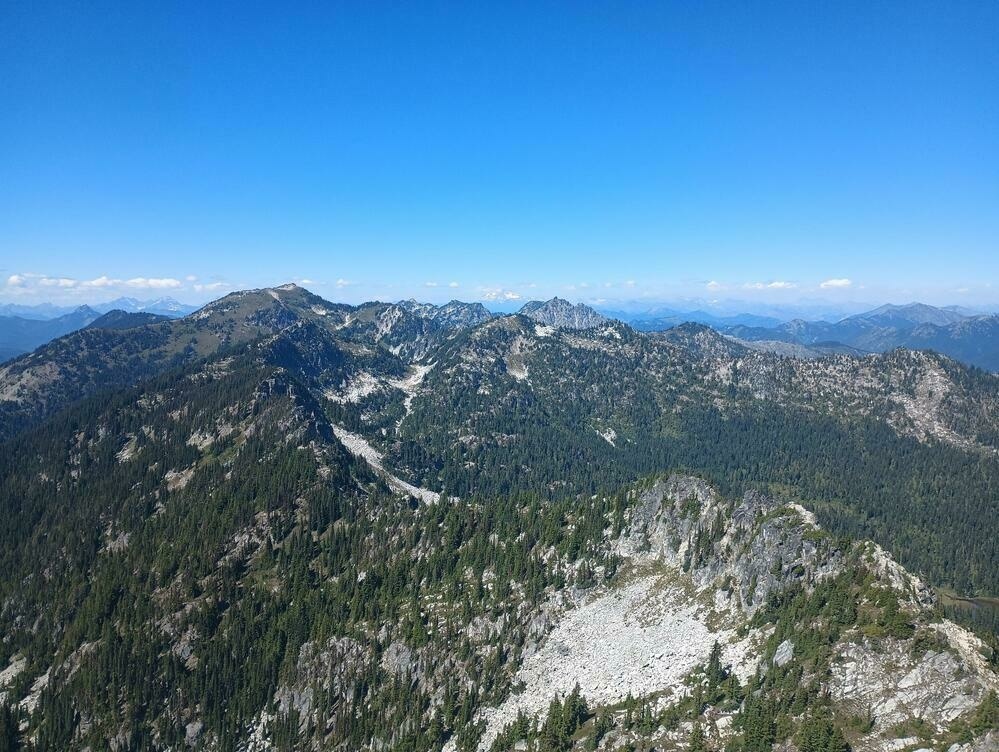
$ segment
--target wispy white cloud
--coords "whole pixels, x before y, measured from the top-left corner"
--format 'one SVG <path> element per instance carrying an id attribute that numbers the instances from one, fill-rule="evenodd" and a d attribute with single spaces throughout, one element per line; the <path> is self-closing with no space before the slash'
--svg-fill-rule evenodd
<path id="1" fill-rule="evenodd" d="M 833 278 L 832 279 L 828 279 L 820 283 L 819 287 L 823 289 L 838 289 L 851 287 L 853 283 L 849 278 Z"/>
<path id="2" fill-rule="evenodd" d="M 792 289 L 796 287 L 796 283 L 779 280 L 774 280 L 776 281 L 765 282 L 747 282 L 742 285 L 743 289 L 752 290 L 781 289 Z M 708 288 L 711 289 L 721 289 L 719 288 Z"/>
<path id="3" fill-rule="evenodd" d="M 426 281 L 428 282 L 424 282 L 424 287 L 431 288 L 435 288 L 439 286 L 439 283 L 435 281 Z"/>
<path id="4" fill-rule="evenodd" d="M 103 275 L 94 279 L 81 282 L 82 286 L 92 288 L 102 288 L 115 286 L 121 284 L 121 280 L 112 279 L 104 275 Z"/>
<path id="5" fill-rule="evenodd" d="M 192 288 L 198 292 L 209 292 L 227 288 L 232 286 L 227 282 L 217 281 L 212 283 L 196 284 Z"/>
<path id="6" fill-rule="evenodd" d="M 452 281 L 448 283 L 448 287 L 451 288 L 457 288 L 461 285 L 456 281 Z"/>
<path id="7" fill-rule="evenodd" d="M 350 286 L 354 284 L 352 281 L 342 278 L 337 279 L 335 285 L 339 288 L 344 288 Z"/>
<path id="8" fill-rule="evenodd" d="M 712 281 L 707 282 L 705 286 L 708 290 L 712 291 L 716 291 L 720 290 L 725 289 L 725 285 L 715 280 L 710 280 Z"/>
<path id="9" fill-rule="evenodd" d="M 127 280 L 101 275 L 94 278 L 81 280 L 70 277 L 22 272 L 11 275 L 7 278 L 6 288 L 18 291 L 19 294 L 44 293 L 48 295 L 59 293 L 71 293 L 77 296 L 87 291 L 120 289 L 125 290 L 174 290 L 184 288 L 184 283 L 175 278 L 161 277 L 135 277 Z M 196 279 L 193 275 L 190 279 Z"/>
<path id="10" fill-rule="evenodd" d="M 68 288 L 74 288 L 77 284 L 77 280 L 70 278 L 63 277 L 55 278 L 46 276 L 39 279 L 38 281 L 41 286 L 49 287 Z"/>
<path id="11" fill-rule="evenodd" d="M 142 289 L 174 289 L 182 287 L 182 283 L 178 280 L 173 278 L 156 278 L 136 277 L 126 281 L 125 285 L 131 288 Z"/>

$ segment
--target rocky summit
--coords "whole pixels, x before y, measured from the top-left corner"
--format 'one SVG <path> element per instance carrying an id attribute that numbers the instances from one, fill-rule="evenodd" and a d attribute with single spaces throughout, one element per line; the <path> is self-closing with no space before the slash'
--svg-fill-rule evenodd
<path id="1" fill-rule="evenodd" d="M 999 749 L 998 530 L 999 378 L 932 352 L 899 349 L 877 355 L 807 346 L 779 354 L 692 323 L 647 333 L 558 299 L 499 316 L 474 303 L 334 303 L 292 284 L 230 294 L 180 319 L 121 312 L 0 365 L 0 628 L 0 749 L 472 751 L 661 750 L 665 752 L 984 752 Z M 928 316 L 925 310 L 886 311 L 884 316 Z"/>
<path id="2" fill-rule="evenodd" d="M 526 304 L 520 309 L 519 313 L 542 324 L 558 328 L 577 329 L 586 329 L 598 326 L 606 322 L 607 318 L 582 303 L 574 305 L 563 299 L 556 297 L 546 302 L 532 301 Z"/>

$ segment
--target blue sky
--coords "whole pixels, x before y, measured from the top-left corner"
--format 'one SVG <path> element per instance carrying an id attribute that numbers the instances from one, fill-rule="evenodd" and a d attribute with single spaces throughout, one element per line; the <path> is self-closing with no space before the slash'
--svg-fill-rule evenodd
<path id="1" fill-rule="evenodd" d="M 779 302 L 805 299 L 956 303 L 999 300 L 999 3 L 339 3 L 7 3 L 0 12 L 0 300 L 102 300 L 124 293 L 202 301 L 231 289 L 300 280 L 330 299 L 524 299 L 554 294 L 581 300 L 731 298 Z"/>

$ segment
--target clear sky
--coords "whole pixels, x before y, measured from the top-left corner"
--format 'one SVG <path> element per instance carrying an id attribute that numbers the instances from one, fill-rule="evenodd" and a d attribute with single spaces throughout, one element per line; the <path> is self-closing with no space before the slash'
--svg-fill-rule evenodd
<path id="1" fill-rule="evenodd" d="M 702 297 L 953 302 L 999 302 L 999 2 L 579 3 L 125 3 L 8 1 L 0 6 L 0 300 L 101 300 L 123 293 L 201 301 L 230 289 L 300 280 L 330 299 L 523 299 L 557 293 L 575 300 Z"/>

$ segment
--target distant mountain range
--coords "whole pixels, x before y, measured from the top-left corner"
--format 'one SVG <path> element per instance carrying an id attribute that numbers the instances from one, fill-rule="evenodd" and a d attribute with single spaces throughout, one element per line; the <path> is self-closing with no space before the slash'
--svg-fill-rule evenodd
<path id="1" fill-rule="evenodd" d="M 52 319 L 42 320 L 25 318 L 14 316 L 0 316 L 0 362 L 30 351 L 51 340 L 82 328 L 100 318 L 100 313 L 87 306 L 82 306 Z"/>
<path id="2" fill-rule="evenodd" d="M 854 301 L 838 302 L 816 299 L 782 303 L 772 303 L 756 300 L 724 299 L 686 298 L 687 299 L 653 301 L 647 300 L 622 301 L 611 304 L 592 303 L 593 307 L 602 314 L 628 322 L 666 318 L 673 315 L 690 316 L 709 316 L 716 319 L 750 316 L 771 320 L 778 323 L 797 318 L 809 320 L 837 321 L 873 308 L 878 302 L 867 303 Z"/>
<path id="3" fill-rule="evenodd" d="M 884 352 L 900 347 L 918 350 L 932 350 L 969 364 L 991 371 L 999 371 L 999 315 L 969 315 L 959 307 L 939 308 L 919 303 L 906 305 L 883 305 L 868 312 L 848 317 L 836 323 L 798 319 L 772 326 L 741 324 L 717 328 L 724 333 L 747 342 L 773 343 L 772 351 L 779 352 L 784 345 L 802 346 L 813 353 L 832 346 L 845 346 L 861 352 Z"/>
<path id="4" fill-rule="evenodd" d="M 700 309 L 688 310 L 655 307 L 636 312 L 624 310 L 601 309 L 602 314 L 625 322 L 638 331 L 663 332 L 687 322 L 703 324 L 738 340 L 752 349 L 797 358 L 815 358 L 833 354 L 861 355 L 886 352 L 899 347 L 917 350 L 932 350 L 966 363 L 991 371 L 999 371 L 999 315 L 985 313 L 961 306 L 937 307 L 921 303 L 904 305 L 887 304 L 833 321 L 798 318 L 787 320 L 757 313 L 719 314 Z M 532 307 L 543 304 L 530 302 L 520 312 L 530 316 Z"/>
<path id="5" fill-rule="evenodd" d="M 170 297 L 165 297 L 145 301 L 130 297 L 121 297 L 114 300 L 102 303 L 89 304 L 86 307 L 101 314 L 114 310 L 118 310 L 130 313 L 143 312 L 173 317 L 180 317 L 197 310 L 198 306 L 182 303 Z M 15 317 L 38 320 L 48 320 L 60 317 L 78 310 L 79 306 L 59 306 L 49 303 L 26 305 L 9 303 L 0 305 L 0 317 Z"/>
<path id="6" fill-rule="evenodd" d="M 86 327 L 109 328 L 129 328 L 170 318 L 177 318 L 194 311 L 196 307 L 181 303 L 171 298 L 162 298 L 151 301 L 141 301 L 134 298 L 120 298 L 107 303 L 66 308 L 46 303 L 29 306 L 10 304 L 0 305 L 0 363 L 32 350 L 57 338 Z"/>
<path id="7" fill-rule="evenodd" d="M 627 317 L 622 319 L 639 331 L 662 331 L 685 322 L 692 322 L 704 324 L 717 329 L 734 326 L 766 327 L 775 327 L 782 323 L 780 319 L 772 317 L 746 313 L 730 315 L 716 315 L 702 310 L 661 312 L 653 316 Z"/>

